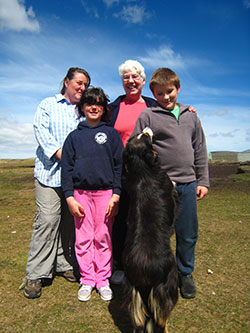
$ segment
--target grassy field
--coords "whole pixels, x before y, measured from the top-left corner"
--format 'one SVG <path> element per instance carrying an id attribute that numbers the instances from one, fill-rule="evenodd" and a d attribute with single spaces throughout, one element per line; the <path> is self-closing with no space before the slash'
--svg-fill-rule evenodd
<path id="1" fill-rule="evenodd" d="M 120 287 L 114 288 L 115 299 L 110 302 L 102 302 L 95 292 L 89 302 L 84 303 L 77 300 L 78 283 L 72 284 L 60 277 L 56 277 L 51 285 L 43 289 L 41 298 L 32 300 L 24 299 L 23 292 L 18 289 L 25 275 L 25 267 L 32 229 L 32 221 L 35 210 L 33 182 L 33 160 L 0 160 L 0 254 L 0 332 L 87 332 L 109 333 L 116 332 L 131 333 L 132 329 L 126 309 L 122 308 L 121 297 L 122 293 Z M 198 293 L 196 298 L 192 300 L 185 300 L 180 298 L 168 321 L 169 332 L 250 332 L 249 320 L 250 316 L 249 283 L 249 256 L 250 232 L 249 228 L 250 216 L 250 173 L 244 173 L 223 179 L 212 179 L 209 195 L 198 204 L 200 225 L 196 256 L 196 265 L 194 275 Z M 209 275 L 208 270 L 213 271 Z"/>

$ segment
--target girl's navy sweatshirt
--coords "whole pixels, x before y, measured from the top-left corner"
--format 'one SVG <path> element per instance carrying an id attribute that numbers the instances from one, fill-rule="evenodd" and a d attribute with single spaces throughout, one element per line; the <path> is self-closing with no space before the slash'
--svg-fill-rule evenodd
<path id="1" fill-rule="evenodd" d="M 104 122 L 99 123 L 97 126 L 93 127 L 88 126 L 85 122 L 81 122 L 76 129 L 68 135 L 63 146 L 61 164 L 62 162 L 62 188 L 66 198 L 74 195 L 74 189 L 95 190 L 102 190 L 113 189 L 113 194 L 120 194 L 121 190 L 122 157 L 123 145 L 119 134 L 114 128 L 110 127 Z"/>

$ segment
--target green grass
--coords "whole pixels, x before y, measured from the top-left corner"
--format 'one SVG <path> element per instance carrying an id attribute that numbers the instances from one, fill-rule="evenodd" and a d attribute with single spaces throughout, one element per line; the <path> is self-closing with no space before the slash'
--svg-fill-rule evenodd
<path id="1" fill-rule="evenodd" d="M 132 329 L 126 309 L 122 308 L 121 287 L 114 288 L 115 299 L 109 303 L 101 301 L 95 291 L 89 302 L 85 303 L 77 301 L 78 284 L 72 284 L 57 276 L 51 285 L 43 289 L 41 298 L 33 300 L 26 299 L 18 288 L 25 275 L 25 268 L 32 229 L 33 217 L 36 209 L 34 201 L 33 174 L 34 160 L 0 160 L 0 254 L 0 332 L 74 332 L 95 333 L 116 332 L 131 333 Z M 194 300 L 185 300 L 180 298 L 168 321 L 169 332 L 249 332 L 250 328 L 249 321 L 249 249 L 250 239 L 249 232 L 250 210 L 250 172 L 230 177 L 226 179 L 212 180 L 211 188 L 207 197 L 198 203 L 199 221 L 199 237 L 196 254 L 196 263 L 194 275 L 198 293 Z M 208 274 L 208 269 L 212 270 L 214 274 Z"/>

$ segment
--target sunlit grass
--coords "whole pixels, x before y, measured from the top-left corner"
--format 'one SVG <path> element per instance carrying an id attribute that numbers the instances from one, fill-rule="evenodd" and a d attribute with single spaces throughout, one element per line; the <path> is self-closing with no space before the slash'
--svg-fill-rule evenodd
<path id="1" fill-rule="evenodd" d="M 63 278 L 56 277 L 51 286 L 43 288 L 41 299 L 29 300 L 23 297 L 23 291 L 17 290 L 25 275 L 25 268 L 32 229 L 33 217 L 36 209 L 34 201 L 33 174 L 34 160 L 0 160 L 0 221 L 1 225 L 0 238 L 0 293 L 1 297 L 0 306 L 0 332 L 58 332 L 109 333 L 116 332 L 131 333 L 132 329 L 127 313 L 121 306 L 122 291 L 120 287 L 113 288 L 116 298 L 110 303 L 101 301 L 95 291 L 89 302 L 85 303 L 77 301 L 78 284 L 67 283 Z M 199 220 L 199 237 L 196 254 L 196 266 L 194 274 L 198 292 L 197 297 L 193 300 L 185 300 L 180 298 L 168 321 L 169 332 L 249 332 L 249 249 L 250 239 L 249 232 L 250 210 L 250 173 L 242 173 L 226 179 L 212 180 L 211 188 L 207 197 L 198 204 Z M 209 275 L 208 270 L 213 271 Z"/>

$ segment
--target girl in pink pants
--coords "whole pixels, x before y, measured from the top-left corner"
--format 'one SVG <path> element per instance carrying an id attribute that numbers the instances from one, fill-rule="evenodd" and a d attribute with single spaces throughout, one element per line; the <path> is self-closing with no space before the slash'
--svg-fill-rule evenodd
<path id="1" fill-rule="evenodd" d="M 88 88 L 83 93 L 77 110 L 85 115 L 86 121 L 80 123 L 77 129 L 69 134 L 64 144 L 62 154 L 62 186 L 70 212 L 74 216 L 76 237 L 75 250 L 81 276 L 78 297 L 79 301 L 89 301 L 92 291 L 95 286 L 102 299 L 108 301 L 112 299 L 112 291 L 109 286 L 109 278 L 112 272 L 112 255 L 111 234 L 113 219 L 117 213 L 121 189 L 122 155 L 123 145 L 119 133 L 113 128 L 107 125 L 108 99 L 101 88 Z"/>
<path id="2" fill-rule="evenodd" d="M 76 236 L 75 247 L 76 254 L 80 269 L 81 278 L 80 280 L 81 284 L 90 285 L 93 289 L 96 285 L 97 289 L 109 285 L 108 279 L 111 275 L 112 265 L 112 253 L 111 234 L 113 219 L 106 216 L 106 209 L 112 196 L 112 190 L 91 191 L 83 190 L 74 190 L 74 199 L 79 202 L 84 208 L 84 217 L 75 217 L 75 232 Z"/>

